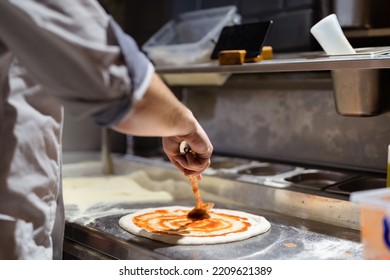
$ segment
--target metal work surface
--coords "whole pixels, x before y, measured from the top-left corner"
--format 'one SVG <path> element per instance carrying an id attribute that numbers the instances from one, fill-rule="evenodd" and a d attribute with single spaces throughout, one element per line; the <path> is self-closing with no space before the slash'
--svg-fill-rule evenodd
<path id="1" fill-rule="evenodd" d="M 247 63 L 243 65 L 226 65 L 220 66 L 217 61 L 201 64 L 197 64 L 181 66 L 159 66 L 156 70 L 160 73 L 210 73 L 214 72 L 219 73 L 249 73 L 272 72 L 318 71 L 344 69 L 379 69 L 390 68 L 390 62 L 389 47 L 380 47 L 378 48 L 367 48 L 357 49 L 357 54 L 350 55 L 327 56 L 322 53 L 312 52 L 314 53 L 302 53 L 287 55 L 275 55 L 274 59 L 266 60 L 254 63 Z"/>
<path id="2" fill-rule="evenodd" d="M 215 208 L 233 209 L 263 216 L 271 223 L 271 229 L 264 234 L 242 241 L 216 245 L 199 245 L 189 246 L 170 245 L 131 234 L 120 228 L 118 224 L 119 218 L 136 210 L 145 208 L 175 205 L 186 206 L 194 206 L 191 189 L 185 177 L 167 164 L 118 159 L 114 160 L 116 174 L 128 174 L 140 172 L 148 178 L 149 190 L 153 190 L 150 182 L 162 182 L 158 187 L 159 192 L 165 189 L 173 193 L 173 199 L 169 201 L 141 202 L 121 202 L 96 203 L 81 211 L 80 207 L 65 200 L 66 208 L 65 253 L 73 254 L 77 258 L 97 258 L 132 259 L 362 259 L 362 246 L 359 231 L 352 228 L 356 226 L 356 210 L 349 201 L 323 197 L 320 200 L 318 196 L 243 182 L 239 182 L 234 179 L 224 179 L 210 174 L 203 176 L 200 187 L 204 200 L 215 202 Z M 91 176 L 101 175 L 100 165 L 96 163 L 84 163 L 64 165 L 64 177 Z M 175 194 L 170 182 L 177 188 L 181 188 L 183 196 Z M 341 211 L 338 216 L 330 211 L 326 212 L 327 207 Z M 336 224 L 348 224 L 349 219 L 351 227 L 343 227 Z M 328 220 L 334 222 L 323 222 L 325 216 L 329 216 Z M 94 186 L 90 185 L 91 196 L 94 191 Z M 323 217 L 320 217 L 320 211 L 324 211 Z M 137 180 L 140 184 L 147 181 Z M 290 197 L 286 202 L 284 196 Z M 141 177 L 133 176 L 136 180 Z M 301 207 L 297 201 L 300 200 Z"/>

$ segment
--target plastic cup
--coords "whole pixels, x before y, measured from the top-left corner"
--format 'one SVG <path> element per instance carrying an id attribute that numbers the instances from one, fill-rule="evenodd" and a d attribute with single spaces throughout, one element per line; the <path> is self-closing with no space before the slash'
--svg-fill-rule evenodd
<path id="1" fill-rule="evenodd" d="M 390 189 L 388 188 L 355 192 L 351 194 L 350 200 L 359 204 L 360 212 L 360 220 L 361 238 L 364 248 L 364 258 L 373 260 L 390 260 Z"/>
<path id="2" fill-rule="evenodd" d="M 340 25 L 336 15 L 335 14 L 331 14 L 321 20 L 312 27 L 310 31 L 326 53 L 329 55 L 343 55 L 354 54 L 356 53 L 345 36 Z"/>

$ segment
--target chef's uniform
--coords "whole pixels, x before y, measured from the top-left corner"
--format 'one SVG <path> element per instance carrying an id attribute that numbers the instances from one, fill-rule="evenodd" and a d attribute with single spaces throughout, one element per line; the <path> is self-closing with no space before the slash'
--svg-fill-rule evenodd
<path id="1" fill-rule="evenodd" d="M 64 211 L 61 186 L 61 141 L 63 110 L 75 117 L 92 117 L 100 126 L 109 126 L 118 122 L 130 110 L 133 99 L 141 99 L 151 80 L 154 70 L 149 60 L 141 53 L 133 40 L 123 32 L 111 17 L 107 15 L 99 4 L 92 0 L 65 1 L 35 0 L 0 0 L 0 259 L 60 259 L 62 255 L 62 247 L 64 228 Z"/>

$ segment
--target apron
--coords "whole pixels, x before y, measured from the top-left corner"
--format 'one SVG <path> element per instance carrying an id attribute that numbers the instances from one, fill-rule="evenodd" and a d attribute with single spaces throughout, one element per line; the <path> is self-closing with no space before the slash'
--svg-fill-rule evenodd
<path id="1" fill-rule="evenodd" d="M 0 53 L 1 73 L 0 86 L 1 90 L 0 103 L 0 242 L 0 259 L 61 259 L 64 227 L 64 211 L 61 188 L 61 142 L 62 120 L 62 108 L 52 96 L 44 92 L 41 87 L 33 82 L 25 70 L 12 55 L 4 51 Z"/>
<path id="2" fill-rule="evenodd" d="M 149 84 L 154 71 L 153 65 L 139 49 L 134 40 L 121 29 L 95 0 L 83 0 L 73 1 L 71 5 L 66 1 L 38 0 L 0 0 L 0 259 L 60 259 L 62 254 L 62 245 L 64 230 L 64 204 L 62 200 L 61 181 L 61 139 L 63 116 L 62 105 L 68 114 L 77 118 L 92 117 L 98 125 L 109 127 L 120 121 L 130 110 L 133 99 L 141 99 Z"/>

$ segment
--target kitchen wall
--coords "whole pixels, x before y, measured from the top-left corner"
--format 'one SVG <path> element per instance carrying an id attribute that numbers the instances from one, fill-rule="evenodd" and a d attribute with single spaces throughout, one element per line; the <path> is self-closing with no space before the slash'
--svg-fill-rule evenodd
<path id="1" fill-rule="evenodd" d="M 384 113 L 378 116 L 366 117 L 344 117 L 336 113 L 331 79 L 329 73 L 262 74 L 248 74 L 234 75 L 223 87 L 190 87 L 182 89 L 185 96 L 184 101 L 193 111 L 209 135 L 215 147 L 216 153 L 284 162 L 289 162 L 313 166 L 348 169 L 382 173 L 386 172 L 387 152 L 387 147 L 390 143 L 390 113 Z"/>
<path id="2" fill-rule="evenodd" d="M 353 32 L 359 29 L 380 28 L 390 28 L 390 18 L 388 14 L 390 7 L 390 1 L 386 0 L 266 0 L 161 0 L 126 1 L 120 0 L 99 0 L 108 6 L 112 6 L 110 10 L 116 14 L 116 18 L 122 23 L 126 31 L 134 37 L 140 45 L 146 42 L 160 27 L 171 19 L 183 12 L 229 5 L 235 5 L 242 16 L 244 22 L 267 20 L 272 19 L 274 23 L 272 31 L 269 35 L 267 43 L 273 46 L 276 51 L 286 52 L 316 50 L 320 50 L 320 47 L 310 34 L 309 28 L 322 18 L 331 13 L 336 13 L 344 29 Z M 379 30 L 375 36 L 354 36 L 350 39 L 354 47 L 360 47 L 378 45 L 388 45 L 389 35 Z"/>
<path id="3" fill-rule="evenodd" d="M 328 71 L 323 73 L 304 73 L 257 75 L 250 74 L 233 75 L 223 87 L 197 87 L 175 88 L 176 92 L 184 92 L 184 101 L 194 112 L 212 139 L 217 153 L 239 155 L 249 157 L 331 167 L 336 167 L 386 173 L 387 147 L 390 142 L 389 112 L 378 116 L 359 118 L 339 116 L 336 112 L 332 84 Z M 272 1 L 250 0 L 210 1 L 196 0 L 190 1 L 170 0 L 160 4 L 159 10 L 166 16 L 160 16 L 154 21 L 155 14 L 149 17 L 150 11 L 143 6 L 151 7 L 150 1 L 129 5 L 127 23 L 127 32 L 135 35 L 141 45 L 168 20 L 181 12 L 225 5 L 236 5 L 244 22 L 272 19 L 276 22 L 266 44 L 273 46 L 275 52 L 287 52 L 319 50 L 319 46 L 314 42 L 309 30 L 312 25 L 327 14 L 333 12 L 336 5 L 341 6 L 338 0 L 280 0 Z M 354 25 L 349 24 L 348 17 L 352 16 L 344 13 L 337 16 L 345 22 L 345 29 L 353 31 L 360 28 L 370 28 L 369 22 L 374 18 L 372 14 L 363 21 L 352 21 Z M 364 46 L 385 45 L 389 37 L 361 38 L 355 36 L 350 40 L 358 47 Z M 358 0 L 353 2 L 358 5 L 353 15 L 358 19 L 363 18 L 362 12 L 366 12 L 370 1 Z M 379 0 L 370 8 L 377 13 L 386 1 Z M 374 27 L 386 26 L 386 22 L 380 23 L 377 18 L 373 22 Z M 136 14 L 141 10 L 145 11 L 140 20 Z M 343 5 L 347 6 L 352 3 L 344 0 Z M 386 86 L 381 93 L 385 96 L 387 92 Z M 134 20 L 141 21 L 142 24 L 134 24 Z"/>
<path id="4" fill-rule="evenodd" d="M 230 0 L 188 0 L 184 1 L 180 0 L 165 0 L 159 1 L 147 0 L 145 1 L 133 1 L 128 3 L 126 11 L 126 17 L 124 21 L 126 31 L 134 36 L 139 43 L 141 45 L 165 23 L 181 13 L 188 11 L 231 5 L 235 5 L 239 13 L 242 17 L 242 22 L 250 22 L 274 19 L 273 29 L 268 38 L 267 43 L 272 45 L 276 51 L 293 51 L 306 50 L 317 47 L 309 33 L 309 28 L 329 9 L 328 0 Z"/>
<path id="5" fill-rule="evenodd" d="M 247 74 L 233 75 L 223 87 L 176 87 L 172 88 L 183 101 L 195 114 L 213 141 L 216 153 L 303 164 L 353 169 L 386 174 L 387 147 L 390 142 L 390 115 L 387 111 L 387 86 L 382 90 L 384 113 L 378 116 L 360 118 L 352 117 L 343 117 L 336 113 L 332 85 L 329 72 L 276 74 Z M 320 18 L 331 11 L 332 5 L 331 0 L 277 0 L 273 1 L 259 0 L 210 0 L 171 0 L 115 1 L 105 0 L 106 5 L 115 4 L 112 9 L 126 31 L 136 39 L 140 46 L 164 24 L 174 16 L 185 11 L 233 4 L 237 6 L 244 22 L 269 19 L 278 19 L 274 27 L 275 33 L 267 43 L 273 46 L 276 52 L 287 52 L 319 50 L 309 33 L 309 27 Z M 135 138 L 135 142 L 141 149 L 162 151 L 157 138 Z M 99 131 L 95 129 L 95 135 L 89 135 L 90 142 L 85 142 L 83 148 L 99 149 Z M 353 38 L 359 41 L 360 46 L 373 46 L 379 38 Z M 387 35 L 379 39 L 381 45 L 386 45 L 389 40 Z M 119 139 L 114 145 L 123 148 L 123 138 Z M 71 124 L 66 130 L 80 131 Z M 74 145 L 68 149 L 75 149 Z"/>

